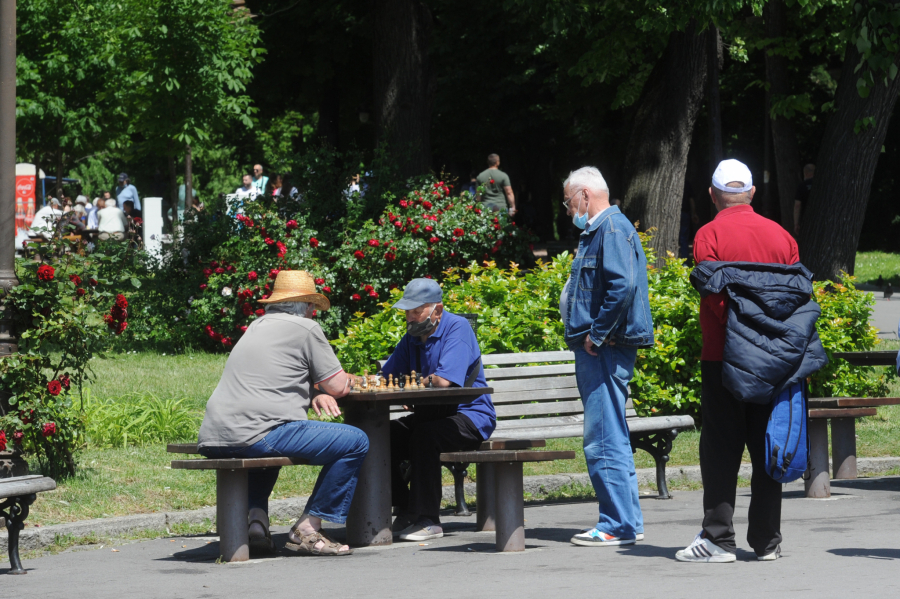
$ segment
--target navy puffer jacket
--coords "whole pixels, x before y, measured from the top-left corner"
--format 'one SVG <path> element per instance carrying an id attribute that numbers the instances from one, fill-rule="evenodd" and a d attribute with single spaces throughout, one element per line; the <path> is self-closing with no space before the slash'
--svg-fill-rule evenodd
<path id="1" fill-rule="evenodd" d="M 812 298 L 812 273 L 800 263 L 789 265 L 742 262 L 721 262 L 703 261 L 691 272 L 691 281 L 702 297 L 725 290 L 730 300 L 726 324 L 725 346 L 723 356 L 723 384 L 738 400 L 759 404 L 767 404 L 782 390 L 812 374 L 829 362 L 814 326 L 822 310 Z"/>

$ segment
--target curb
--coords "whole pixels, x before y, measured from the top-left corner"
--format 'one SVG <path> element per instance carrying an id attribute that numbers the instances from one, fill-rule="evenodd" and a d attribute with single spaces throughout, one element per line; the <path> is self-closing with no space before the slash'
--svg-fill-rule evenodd
<path id="1" fill-rule="evenodd" d="M 95 535 L 103 537 L 115 537 L 137 532 L 152 530 L 168 530 L 172 525 L 181 523 L 201 524 L 207 521 L 214 523 L 216 515 L 216 507 L 209 507 L 196 510 L 148 514 L 89 520 L 37 528 L 29 526 L 20 533 L 20 550 L 42 549 L 53 544 L 57 536 L 84 537 Z M 569 485 L 591 486 L 588 473 L 574 473 L 539 476 L 524 477 L 524 492 L 531 495 L 531 499 L 538 499 Z M 308 496 L 270 501 L 270 514 L 276 519 L 289 519 L 298 517 L 304 510 Z M 900 467 L 900 457 L 883 457 L 879 458 L 858 458 L 857 467 L 859 475 L 880 473 Z M 701 482 L 700 466 L 695 466 L 667 467 L 667 481 L 671 484 L 679 482 Z M 655 468 L 636 469 L 639 487 L 648 487 L 656 482 Z M 442 498 L 451 502 L 455 500 L 454 489 L 451 485 L 443 487 Z M 739 469 L 739 476 L 749 480 L 752 473 L 752 466 L 744 463 Z M 466 497 L 474 497 L 476 493 L 476 483 L 466 483 L 465 487 Z M 0 543 L 6 546 L 7 536 L 5 530 L 0 536 Z"/>

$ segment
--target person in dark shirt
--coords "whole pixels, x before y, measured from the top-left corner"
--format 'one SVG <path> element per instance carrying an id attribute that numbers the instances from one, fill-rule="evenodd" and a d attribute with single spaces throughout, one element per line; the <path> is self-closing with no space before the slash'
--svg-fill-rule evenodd
<path id="1" fill-rule="evenodd" d="M 812 186 L 815 173 L 815 165 L 810 163 L 804 166 L 803 173 L 804 180 L 799 183 L 795 196 L 794 211 L 794 236 L 799 237 L 801 219 L 805 204 L 809 197 Z"/>
<path id="2" fill-rule="evenodd" d="M 689 246 L 691 238 L 691 226 L 699 223 L 699 218 L 697 214 L 693 188 L 689 181 L 685 180 L 680 217 L 679 242 L 679 258 L 683 259 L 687 259 L 691 257 Z"/>

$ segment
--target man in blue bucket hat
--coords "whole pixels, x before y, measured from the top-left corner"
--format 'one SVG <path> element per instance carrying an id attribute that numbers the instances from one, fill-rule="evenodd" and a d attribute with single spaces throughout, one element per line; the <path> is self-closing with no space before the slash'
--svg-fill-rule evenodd
<path id="1" fill-rule="evenodd" d="M 440 453 L 445 452 L 476 450 L 491 435 L 496 425 L 496 414 L 489 394 L 483 394 L 468 404 L 409 406 L 410 414 L 391 422 L 392 505 L 398 510 L 392 528 L 394 535 L 405 541 L 422 541 L 443 537 L 439 516 L 441 496 L 441 472 Z M 441 286 L 430 278 L 413 279 L 406 287 L 402 299 L 392 306 L 406 312 L 407 331 L 382 369 L 384 376 L 402 377 L 414 370 L 422 376 L 422 384 L 437 387 L 487 387 L 478 343 L 472 327 L 467 320 L 444 309 Z M 405 477 L 401 466 L 407 460 L 410 465 Z"/>

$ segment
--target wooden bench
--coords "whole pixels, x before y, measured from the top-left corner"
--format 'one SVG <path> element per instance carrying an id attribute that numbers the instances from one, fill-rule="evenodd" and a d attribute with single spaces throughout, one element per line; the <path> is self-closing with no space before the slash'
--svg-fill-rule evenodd
<path id="1" fill-rule="evenodd" d="M 4 500 L 0 505 L 0 514 L 3 518 L 8 532 L 8 550 L 10 566 L 9 574 L 19 575 L 28 573 L 22 567 L 19 554 L 19 535 L 24 526 L 24 522 L 29 514 L 30 506 L 36 499 L 36 493 L 50 491 L 56 489 L 56 483 L 53 479 L 38 475 L 28 475 L 15 477 L 0 479 L 0 499 Z"/>
<path id="2" fill-rule="evenodd" d="M 247 561 L 249 557 L 248 514 L 248 470 L 253 469 L 260 469 L 276 467 L 309 464 L 306 460 L 281 457 L 267 457 L 263 458 L 197 459 L 174 460 L 170 463 L 172 469 L 201 470 L 215 470 L 217 475 L 216 486 L 216 527 L 220 540 L 220 555 L 223 560 L 229 562 Z M 191 454 L 198 454 L 198 444 L 168 444 L 167 449 L 168 453 Z"/>
<path id="3" fill-rule="evenodd" d="M 462 463 L 476 463 L 477 497 L 478 502 L 476 531 L 495 531 L 495 545 L 498 552 L 525 551 L 524 514 L 523 463 L 532 462 L 575 459 L 575 451 L 535 451 L 525 447 L 544 446 L 544 441 L 531 442 L 524 440 L 499 440 L 486 441 L 478 451 L 441 453 L 441 462 Z"/>
<path id="4" fill-rule="evenodd" d="M 482 356 L 487 382 L 495 391 L 491 397 L 497 413 L 498 422 L 494 435 L 501 438 L 527 440 L 583 437 L 584 410 L 575 379 L 574 352 L 568 351 L 527 353 L 489 354 Z M 667 487 L 665 468 L 674 439 L 681 431 L 694 428 L 693 418 L 685 415 L 671 416 L 638 417 L 629 398 L 626 407 L 626 416 L 633 452 L 640 448 L 653 456 L 656 466 L 656 477 L 659 499 L 667 499 L 671 497 Z M 457 514 L 462 515 L 469 513 L 465 507 L 463 486 L 467 463 L 445 464 L 454 475 L 457 501 Z M 391 418 L 397 418 L 407 414 L 398 406 Z M 528 366 L 537 363 L 546 365 Z"/>

